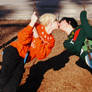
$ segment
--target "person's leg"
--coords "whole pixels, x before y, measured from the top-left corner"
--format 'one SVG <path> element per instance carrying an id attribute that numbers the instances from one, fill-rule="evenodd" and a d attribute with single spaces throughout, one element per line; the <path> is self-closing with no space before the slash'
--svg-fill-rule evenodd
<path id="1" fill-rule="evenodd" d="M 24 69 L 24 63 L 22 62 L 20 62 L 13 73 L 13 76 L 12 77 L 9 81 L 4 88 L 3 92 L 16 92 L 18 88 L 23 75 Z"/>
<path id="2" fill-rule="evenodd" d="M 17 49 L 11 46 L 8 46 L 8 47 L 4 49 L 3 60 L 2 64 L 2 68 L 0 72 L 0 87 L 1 91 L 5 86 L 6 84 L 7 86 L 7 84 L 10 80 L 11 78 L 12 80 L 12 77 L 17 66 L 18 66 L 19 62 L 23 62 L 23 58 L 20 57 L 18 53 Z M 2 90 L 1 92 L 3 92 Z M 23 68 L 22 67 L 22 69 L 23 69 Z M 12 90 L 12 92 L 13 92 L 13 91 Z"/>

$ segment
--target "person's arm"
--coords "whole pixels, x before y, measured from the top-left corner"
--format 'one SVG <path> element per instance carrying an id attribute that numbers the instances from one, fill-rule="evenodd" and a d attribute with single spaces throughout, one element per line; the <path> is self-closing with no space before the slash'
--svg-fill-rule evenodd
<path id="1" fill-rule="evenodd" d="M 84 26 L 85 25 L 89 25 L 87 18 L 87 12 L 85 10 L 81 12 L 80 15 L 80 20 L 82 25 Z"/>
<path id="2" fill-rule="evenodd" d="M 88 22 L 87 16 L 87 12 L 86 11 L 82 11 L 80 15 L 80 18 L 81 24 L 83 27 L 83 29 L 85 33 L 87 38 L 91 38 L 92 40 L 92 28 Z"/>
<path id="3" fill-rule="evenodd" d="M 36 54 L 36 58 L 40 60 L 41 59 L 43 59 L 47 57 L 51 51 L 54 46 L 55 41 L 52 35 L 50 34 L 51 35 L 46 35 L 46 39 L 47 38 L 45 41 L 41 39 L 39 35 L 37 35 L 37 31 L 36 30 L 32 30 L 34 31 L 33 34 L 34 39 L 33 42 L 34 46 L 33 44 L 33 48 L 35 48 L 36 52 L 35 50 Z"/>
<path id="4" fill-rule="evenodd" d="M 55 41 L 53 37 L 54 36 L 48 36 L 50 37 L 48 41 L 46 42 L 45 42 L 40 39 L 35 39 L 36 44 L 35 42 L 36 46 L 36 53 L 37 51 L 36 56 L 38 59 L 43 59 L 47 57 L 50 53 L 52 49 L 54 46 Z"/>
<path id="5" fill-rule="evenodd" d="M 32 30 L 33 28 L 32 27 L 28 25 L 28 26 L 21 30 L 18 34 L 18 42 L 22 44 L 22 45 L 26 45 L 31 42 L 32 38 Z"/>
<path id="6" fill-rule="evenodd" d="M 37 18 L 35 11 L 31 17 L 31 21 L 28 26 L 21 30 L 18 34 L 18 40 L 21 44 L 26 45 L 30 43 L 32 39 L 33 32 L 32 31 L 34 26 L 37 21 L 38 17 Z"/>

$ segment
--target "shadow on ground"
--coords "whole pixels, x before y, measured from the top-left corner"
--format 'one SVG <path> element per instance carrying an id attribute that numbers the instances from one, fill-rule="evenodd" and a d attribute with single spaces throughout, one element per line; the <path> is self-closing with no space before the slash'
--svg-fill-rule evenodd
<path id="1" fill-rule="evenodd" d="M 26 92 L 37 92 L 37 90 L 40 86 L 41 83 L 44 78 L 44 75 L 46 72 L 47 71 L 50 69 L 58 70 L 64 67 L 65 65 L 69 60 L 69 56 L 71 56 L 71 54 L 67 51 L 65 51 L 59 55 L 47 60 L 48 61 L 43 61 L 45 62 L 41 61 L 37 63 L 37 64 L 32 66 L 30 71 L 30 75 L 28 79 L 27 80 L 26 84 L 20 87 L 18 91 L 16 92 L 21 92 L 19 91 Z"/>
<path id="2" fill-rule="evenodd" d="M 87 66 L 86 62 L 83 60 L 79 59 L 76 63 L 78 66 L 87 70 L 92 74 L 92 69 L 91 68 Z"/>

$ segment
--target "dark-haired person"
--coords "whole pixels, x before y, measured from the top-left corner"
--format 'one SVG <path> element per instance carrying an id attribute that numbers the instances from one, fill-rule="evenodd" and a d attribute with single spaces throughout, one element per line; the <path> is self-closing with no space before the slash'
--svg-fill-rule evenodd
<path id="1" fill-rule="evenodd" d="M 67 17 L 65 17 L 61 19 L 60 24 L 60 29 L 66 32 L 68 36 L 68 39 L 64 41 L 64 47 L 73 54 L 75 54 L 79 56 L 81 55 L 81 49 L 84 43 L 85 39 L 86 38 L 85 33 L 82 27 L 82 25 L 78 25 L 77 21 L 73 18 Z"/>
<path id="2" fill-rule="evenodd" d="M 86 16 L 86 12 L 84 11 L 82 11 L 80 15 L 81 24 L 79 26 L 77 23 L 75 19 L 73 18 L 68 18 L 66 17 L 62 18 L 61 22 L 59 23 L 61 23 L 60 28 L 66 32 L 68 36 L 68 38 L 69 39 L 65 40 L 64 45 L 64 47 L 68 50 L 73 54 L 75 54 L 79 56 L 80 58 L 80 60 L 84 61 L 85 59 L 85 57 L 88 53 L 86 43 L 85 39 L 86 41 L 86 38 L 88 38 L 92 39 L 92 35 L 91 37 L 92 32 L 91 28 L 92 28 L 88 23 Z M 90 68 L 92 68 L 92 66 L 89 66 L 91 65 L 87 63 Z"/>
<path id="3" fill-rule="evenodd" d="M 71 32 L 72 31 L 77 27 L 78 27 L 78 23 L 77 22 L 74 18 L 68 17 L 64 17 L 59 21 L 59 25 L 60 29 L 67 33 L 68 36 Z"/>

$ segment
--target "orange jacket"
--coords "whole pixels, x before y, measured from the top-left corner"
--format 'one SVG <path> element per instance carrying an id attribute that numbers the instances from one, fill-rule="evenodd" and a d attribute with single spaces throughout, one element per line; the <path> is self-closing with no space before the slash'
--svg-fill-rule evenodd
<path id="1" fill-rule="evenodd" d="M 18 39 L 10 44 L 11 45 L 16 48 L 17 48 L 18 51 L 20 56 L 24 58 L 25 58 L 25 56 L 28 50 L 30 51 L 30 54 L 31 60 L 36 57 L 36 58 L 40 60 L 41 59 L 42 59 L 46 58 L 51 51 L 54 45 L 55 41 L 52 35 L 51 34 L 47 34 L 45 30 L 45 27 L 43 25 L 39 24 L 38 24 L 34 27 L 36 27 L 37 31 L 40 36 L 39 38 L 34 38 L 33 35 L 33 31 L 32 33 L 33 28 L 30 26 L 29 25 L 23 29 L 18 33 Z"/>

